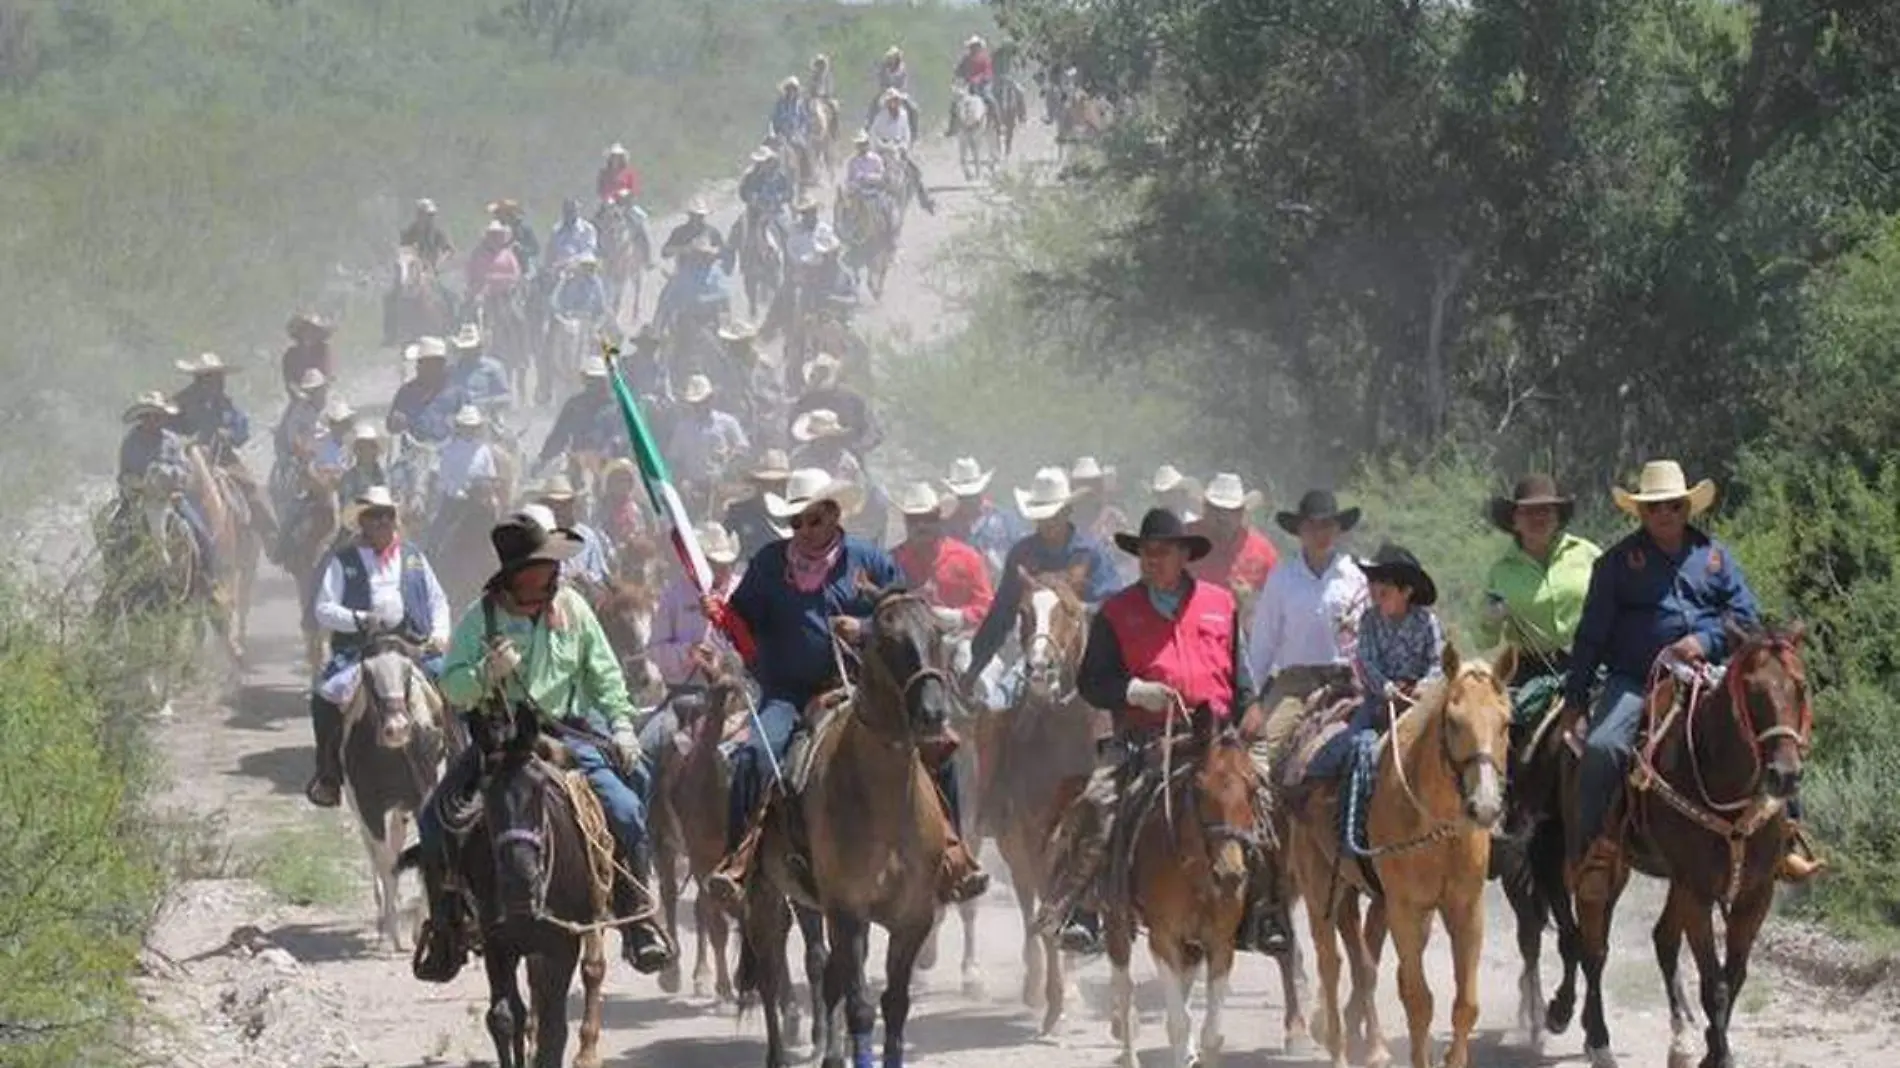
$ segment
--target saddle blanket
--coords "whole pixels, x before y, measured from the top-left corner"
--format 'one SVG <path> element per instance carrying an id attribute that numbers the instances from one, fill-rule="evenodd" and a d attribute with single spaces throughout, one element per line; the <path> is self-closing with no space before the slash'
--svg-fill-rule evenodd
<path id="1" fill-rule="evenodd" d="M 1329 741 L 1347 728 L 1350 718 L 1362 700 L 1354 686 L 1328 685 L 1309 696 L 1300 722 L 1290 739 L 1275 780 L 1285 787 L 1292 788 L 1302 783 L 1312 762 Z"/>

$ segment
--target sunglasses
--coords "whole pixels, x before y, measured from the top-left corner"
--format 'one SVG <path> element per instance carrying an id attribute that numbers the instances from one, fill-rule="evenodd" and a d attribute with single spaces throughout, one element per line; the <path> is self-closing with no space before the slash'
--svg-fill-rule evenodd
<path id="1" fill-rule="evenodd" d="M 396 510 L 387 508 L 374 508 L 365 510 L 361 514 L 361 519 L 366 522 L 393 522 L 396 518 Z"/>
<path id="2" fill-rule="evenodd" d="M 1681 512 L 1687 509 L 1687 502 L 1682 500 L 1671 500 L 1660 502 L 1645 503 L 1641 505 L 1641 510 L 1646 513 L 1652 512 L 1661 513 Z"/>
<path id="3" fill-rule="evenodd" d="M 791 530 L 813 529 L 821 527 L 827 522 L 826 516 L 821 513 L 811 513 L 795 516 L 790 520 L 789 525 Z"/>

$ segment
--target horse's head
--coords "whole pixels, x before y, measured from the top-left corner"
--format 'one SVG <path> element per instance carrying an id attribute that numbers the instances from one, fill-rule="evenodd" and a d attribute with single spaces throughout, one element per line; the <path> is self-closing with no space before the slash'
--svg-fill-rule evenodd
<path id="1" fill-rule="evenodd" d="M 1421 697 L 1421 703 L 1437 701 L 1440 707 L 1431 710 L 1437 721 L 1441 751 L 1456 777 L 1462 816 L 1474 826 L 1488 830 L 1496 825 L 1504 812 L 1505 770 L 1510 751 L 1509 732 L 1513 707 L 1505 683 L 1516 673 L 1516 649 L 1509 648 L 1494 662 L 1462 662 L 1455 649 L 1447 642 L 1442 661 L 1444 680 L 1435 693 L 1429 691 Z"/>
<path id="2" fill-rule="evenodd" d="M 1224 725 L 1204 729 L 1201 760 L 1192 783 L 1194 805 L 1206 843 L 1211 872 L 1216 888 L 1224 893 L 1238 892 L 1248 875 L 1248 850 L 1259 847 L 1263 836 L 1254 802 L 1257 772 L 1240 737 L 1230 728 Z"/>
<path id="3" fill-rule="evenodd" d="M 505 917 L 522 918 L 533 916 L 552 861 L 549 852 L 547 794 L 555 786 L 545 765 L 535 759 L 539 733 L 533 710 L 517 703 L 506 712 L 479 717 L 474 741 L 483 747 L 482 797 L 485 824 L 491 844 L 499 902 Z"/>
<path id="4" fill-rule="evenodd" d="M 885 692 L 901 709 L 902 725 L 875 723 L 876 707 L 861 708 L 860 713 L 876 726 L 900 729 L 914 739 L 936 737 L 943 732 L 953 708 L 952 688 L 942 667 L 944 631 L 925 599 L 896 587 L 877 592 L 865 642 L 863 682 L 867 688 Z"/>
<path id="5" fill-rule="evenodd" d="M 426 699 L 417 692 L 417 672 L 406 644 L 398 638 L 373 640 L 362 661 L 358 699 L 361 704 L 361 714 L 370 717 L 379 747 L 392 750 L 407 749 L 416 729 L 434 729 L 433 711 Z"/>
<path id="6" fill-rule="evenodd" d="M 610 578 L 595 607 L 604 633 L 620 662 L 629 692 L 637 694 L 650 689 L 658 680 L 658 673 L 651 660 L 649 651 L 656 601 L 648 586 L 642 583 Z"/>
<path id="7" fill-rule="evenodd" d="M 1057 697 L 1073 678 L 1080 662 L 1088 624 L 1087 610 L 1066 572 L 1035 576 L 1022 569 L 1023 593 L 1017 607 L 1019 640 L 1024 653 L 1024 666 L 1029 692 L 1037 697 L 1052 698 Z"/>
<path id="8" fill-rule="evenodd" d="M 1811 741 L 1812 717 L 1805 666 L 1799 649 L 1806 633 L 1803 624 L 1796 623 L 1784 629 L 1766 628 L 1751 634 L 1729 624 L 1729 640 L 1735 651 L 1728 665 L 1726 683 L 1736 724 L 1743 742 L 1751 751 L 1757 769 L 1755 788 L 1773 799 L 1785 800 L 1797 795 L 1805 756 Z"/>

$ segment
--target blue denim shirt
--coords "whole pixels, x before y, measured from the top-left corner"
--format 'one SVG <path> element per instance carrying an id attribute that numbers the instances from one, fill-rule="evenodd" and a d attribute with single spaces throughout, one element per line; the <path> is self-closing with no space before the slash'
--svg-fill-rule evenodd
<path id="1" fill-rule="evenodd" d="M 465 402 L 490 411 L 508 405 L 512 399 L 507 373 L 497 359 L 488 355 L 463 356 L 449 367 L 449 381 L 452 388 L 459 390 Z"/>
<path id="2" fill-rule="evenodd" d="M 901 581 L 901 572 L 890 556 L 863 539 L 846 534 L 840 556 L 825 585 L 809 595 L 794 589 L 787 576 L 788 540 L 769 543 L 752 558 L 730 600 L 730 607 L 750 628 L 758 656 L 750 668 L 765 695 L 782 696 L 802 706 L 826 680 L 836 675 L 829 618 L 835 616 L 869 617 L 873 607 L 872 597 L 857 584 L 860 573 L 879 589 Z"/>
<path id="3" fill-rule="evenodd" d="M 1112 559 L 1103 543 L 1072 525 L 1069 539 L 1065 544 L 1052 546 L 1033 533 L 1019 540 L 1006 556 L 1000 581 L 992 605 L 972 641 L 969 675 L 980 673 L 1003 644 L 1021 601 L 1023 584 L 1020 572 L 1025 570 L 1033 575 L 1068 571 L 1072 566 L 1087 567 L 1083 600 L 1093 609 L 1121 587 Z"/>

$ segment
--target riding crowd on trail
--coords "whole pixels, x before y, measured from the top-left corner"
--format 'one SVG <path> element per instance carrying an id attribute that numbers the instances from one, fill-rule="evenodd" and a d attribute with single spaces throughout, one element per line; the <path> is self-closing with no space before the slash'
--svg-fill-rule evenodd
<path id="1" fill-rule="evenodd" d="M 582 1055 L 597 1041 L 604 935 L 617 929 L 631 967 L 677 990 L 676 861 L 742 929 L 739 987 L 761 995 L 771 1064 L 783 1063 L 780 1013 L 796 1014 L 783 947 L 789 922 L 806 932 L 816 1041 L 869 1058 L 862 941 L 871 923 L 891 932 L 884 1063 L 901 1064 L 910 972 L 940 913 L 987 892 L 979 842 L 994 837 L 1008 862 L 1047 1029 L 1061 1010 L 1060 949 L 1111 958 L 1118 1035 L 1132 1059 L 1130 948 L 1137 933 L 1181 989 L 1204 962 L 1212 1023 L 1237 949 L 1273 956 L 1287 982 L 1288 1042 L 1304 1037 L 1292 904 L 1304 901 L 1322 978 L 1317 1036 L 1340 1061 L 1347 1040 L 1384 1050 L 1368 994 L 1383 937 L 1398 950 L 1415 1064 L 1430 1056 L 1430 1004 L 1418 958 L 1433 914 L 1443 918 L 1459 963 L 1449 1063 L 1467 1064 L 1484 880 L 1498 872 L 1531 945 L 1554 922 L 1565 959 L 1565 984 L 1545 1007 L 1531 955 L 1519 1015 L 1533 1031 L 1568 1024 L 1583 966 L 1587 1048 L 1608 1056 L 1600 989 L 1610 912 L 1632 869 L 1672 882 L 1658 953 L 1675 1002 L 1673 940 L 1689 937 L 1702 967 L 1710 913 L 1726 912 L 1733 986 L 1776 882 L 1804 882 L 1825 868 L 1803 830 L 1798 782 L 1811 728 L 1799 630 L 1767 627 L 1736 556 L 1701 524 L 1717 488 L 1658 458 L 1609 496 L 1636 528 L 1605 550 L 1567 530 L 1576 505 L 1548 474 L 1527 474 L 1508 495 L 1473 503 L 1508 540 L 1481 583 L 1483 661 L 1460 654 L 1426 561 L 1391 541 L 1358 558 L 1345 545 L 1364 516 L 1321 486 L 1279 509 L 1232 470 L 1199 480 L 1166 462 L 1126 497 L 1117 468 L 1092 455 L 1043 466 L 1005 498 L 978 456 L 945 460 L 937 479 L 898 478 L 852 312 L 880 294 L 910 200 L 934 211 L 919 164 L 911 69 L 895 46 L 880 61 L 828 223 L 817 200 L 840 115 L 829 57 L 782 83 L 738 184 L 739 216 L 723 233 L 699 198 L 653 251 L 633 152 L 615 142 L 594 177 L 593 207 L 569 197 L 543 244 L 516 199 L 489 202 L 455 294 L 443 277 L 457 250 L 429 198 L 403 228 L 381 334 L 407 372 L 379 424 L 345 402 L 330 320 L 308 311 L 289 319 L 271 471 L 260 481 L 243 459 L 254 425 L 225 387 L 237 367 L 210 352 L 175 364 L 184 388 L 140 394 L 125 411 L 117 497 L 100 523 L 111 612 L 200 607 L 241 657 L 249 579 L 261 554 L 296 580 L 311 657 L 312 805 L 358 811 L 377 872 L 382 934 L 402 945 L 393 903 L 399 871 L 420 870 L 429 907 L 412 963 L 418 979 L 446 983 L 480 953 L 496 998 L 487 1019 L 503 1064 L 521 1064 L 528 1023 L 512 962 L 535 957 L 536 1048 L 561 1053 L 567 984 L 578 966 L 588 996 Z M 1003 56 L 973 36 L 956 62 L 951 123 L 1003 121 L 1023 98 Z M 1169 1039 L 1178 1064 L 1188 1063 L 1186 1008 L 1171 1001 Z M 555 409 L 539 447 L 523 440 L 530 412 Z M 645 273 L 670 270 L 651 309 L 640 307 Z M 1726 1010 L 1711 1009 L 1710 1050 L 1726 1049 Z M 1342 948 L 1355 994 L 1343 1007 L 1337 991 Z M 1066 68 L 1045 83 L 1080 93 Z M 647 420 L 634 437 L 624 398 Z"/>

